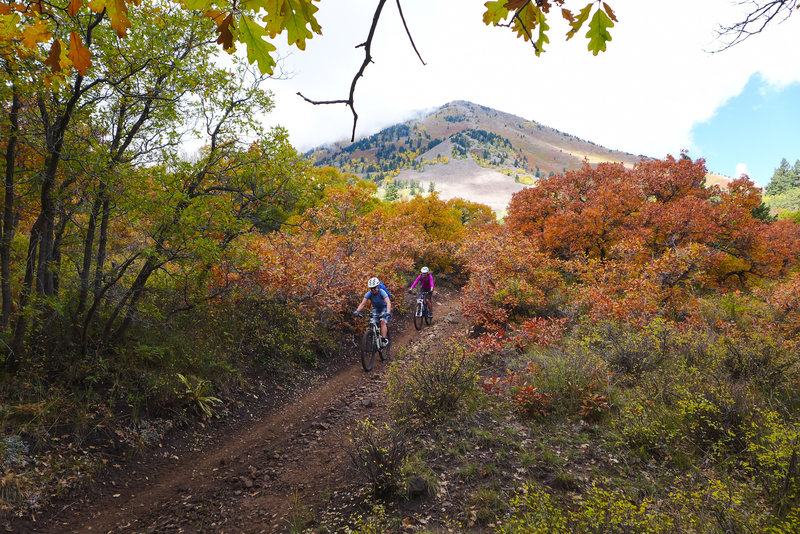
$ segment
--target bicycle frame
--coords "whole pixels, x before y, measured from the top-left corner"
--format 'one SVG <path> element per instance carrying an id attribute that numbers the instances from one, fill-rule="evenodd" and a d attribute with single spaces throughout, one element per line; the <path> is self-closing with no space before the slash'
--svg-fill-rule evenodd
<path id="1" fill-rule="evenodd" d="M 380 319 L 385 315 L 381 314 L 379 317 L 378 314 L 372 313 L 370 316 L 368 324 L 371 329 L 373 330 L 376 349 L 379 350 L 382 348 L 380 344 L 381 337 L 380 323 Z"/>
<path id="2" fill-rule="evenodd" d="M 424 297 L 424 292 L 419 292 L 416 303 L 420 305 L 415 308 L 415 315 L 419 316 L 423 316 L 427 309 L 427 303 Z"/>
<path id="3" fill-rule="evenodd" d="M 373 311 L 369 316 L 361 348 L 361 355 L 362 365 L 365 371 L 371 370 L 374 362 L 375 352 L 379 355 L 381 360 L 385 360 L 389 358 L 390 344 L 382 345 L 381 327 L 380 320 L 389 314 L 384 313 L 378 314 Z M 388 324 L 387 326 L 387 339 L 389 335 Z"/>

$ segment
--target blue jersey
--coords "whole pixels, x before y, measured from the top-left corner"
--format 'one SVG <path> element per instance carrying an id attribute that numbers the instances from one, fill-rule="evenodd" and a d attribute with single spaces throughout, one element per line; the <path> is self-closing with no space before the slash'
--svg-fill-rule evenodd
<path id="1" fill-rule="evenodd" d="M 370 290 L 365 294 L 364 298 L 368 299 L 372 304 L 374 310 L 381 312 L 386 309 L 386 304 L 385 299 L 389 297 L 388 293 L 384 289 L 379 289 L 378 293 L 374 293 Z"/>

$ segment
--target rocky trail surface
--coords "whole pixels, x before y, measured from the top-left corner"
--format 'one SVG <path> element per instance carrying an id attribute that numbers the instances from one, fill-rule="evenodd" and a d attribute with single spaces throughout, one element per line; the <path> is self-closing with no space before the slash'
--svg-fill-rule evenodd
<path id="1" fill-rule="evenodd" d="M 357 422 L 367 417 L 380 420 L 386 417 L 383 391 L 390 362 L 377 361 L 371 372 L 365 373 L 357 360 L 323 383 L 273 409 L 230 425 L 215 436 L 207 436 L 172 452 L 156 451 L 151 458 L 126 467 L 112 482 L 101 483 L 92 496 L 84 496 L 52 514 L 46 521 L 28 525 L 25 529 L 35 532 L 93 532 L 108 533 L 131 532 L 225 532 L 248 533 L 289 531 L 291 521 L 290 514 L 298 504 L 313 508 L 337 489 L 354 482 L 347 450 L 349 433 Z M 437 294 L 436 317 L 433 324 L 416 332 L 411 317 L 395 318 L 391 359 L 403 358 L 405 354 L 427 351 L 431 344 L 465 328 L 458 292 L 443 291 Z"/>

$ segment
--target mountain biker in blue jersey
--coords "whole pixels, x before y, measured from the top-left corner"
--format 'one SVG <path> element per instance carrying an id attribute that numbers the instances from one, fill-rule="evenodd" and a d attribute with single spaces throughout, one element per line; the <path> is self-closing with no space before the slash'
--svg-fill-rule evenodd
<path id="1" fill-rule="evenodd" d="M 421 270 L 421 274 L 415 280 L 408 290 L 409 294 L 419 282 L 420 284 L 420 291 L 425 299 L 428 311 L 427 313 L 428 317 L 433 317 L 432 302 L 432 298 L 434 286 L 434 279 L 428 267 L 424 266 Z"/>
<path id="2" fill-rule="evenodd" d="M 381 335 L 381 340 L 382 346 L 386 346 L 389 342 L 387 336 L 388 321 L 391 316 L 391 301 L 388 293 L 380 287 L 381 284 L 378 278 L 372 276 L 367 283 L 369 290 L 364 296 L 358 307 L 354 312 L 354 315 L 361 317 L 360 311 L 366 306 L 369 301 L 372 305 L 373 313 L 380 317 Z"/>

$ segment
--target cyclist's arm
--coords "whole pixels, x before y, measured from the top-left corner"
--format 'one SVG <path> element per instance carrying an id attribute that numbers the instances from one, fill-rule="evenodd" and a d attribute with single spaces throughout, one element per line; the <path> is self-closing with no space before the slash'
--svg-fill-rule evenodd
<path id="1" fill-rule="evenodd" d="M 418 276 L 412 284 L 409 289 L 412 290 L 413 290 L 416 285 L 421 279 L 421 275 L 418 275 Z"/>
<path id="2" fill-rule="evenodd" d="M 357 308 L 356 311 L 359 312 L 367 305 L 368 301 L 367 297 L 363 298 L 361 302 Z"/>
<path id="3" fill-rule="evenodd" d="M 387 306 L 386 311 L 387 314 L 391 314 L 392 309 L 391 302 L 389 297 L 386 297 L 384 300 Z"/>
<path id="4" fill-rule="evenodd" d="M 434 287 L 434 279 L 432 275 L 432 274 L 429 275 L 430 279 L 430 288 L 431 292 L 433 291 Z"/>

